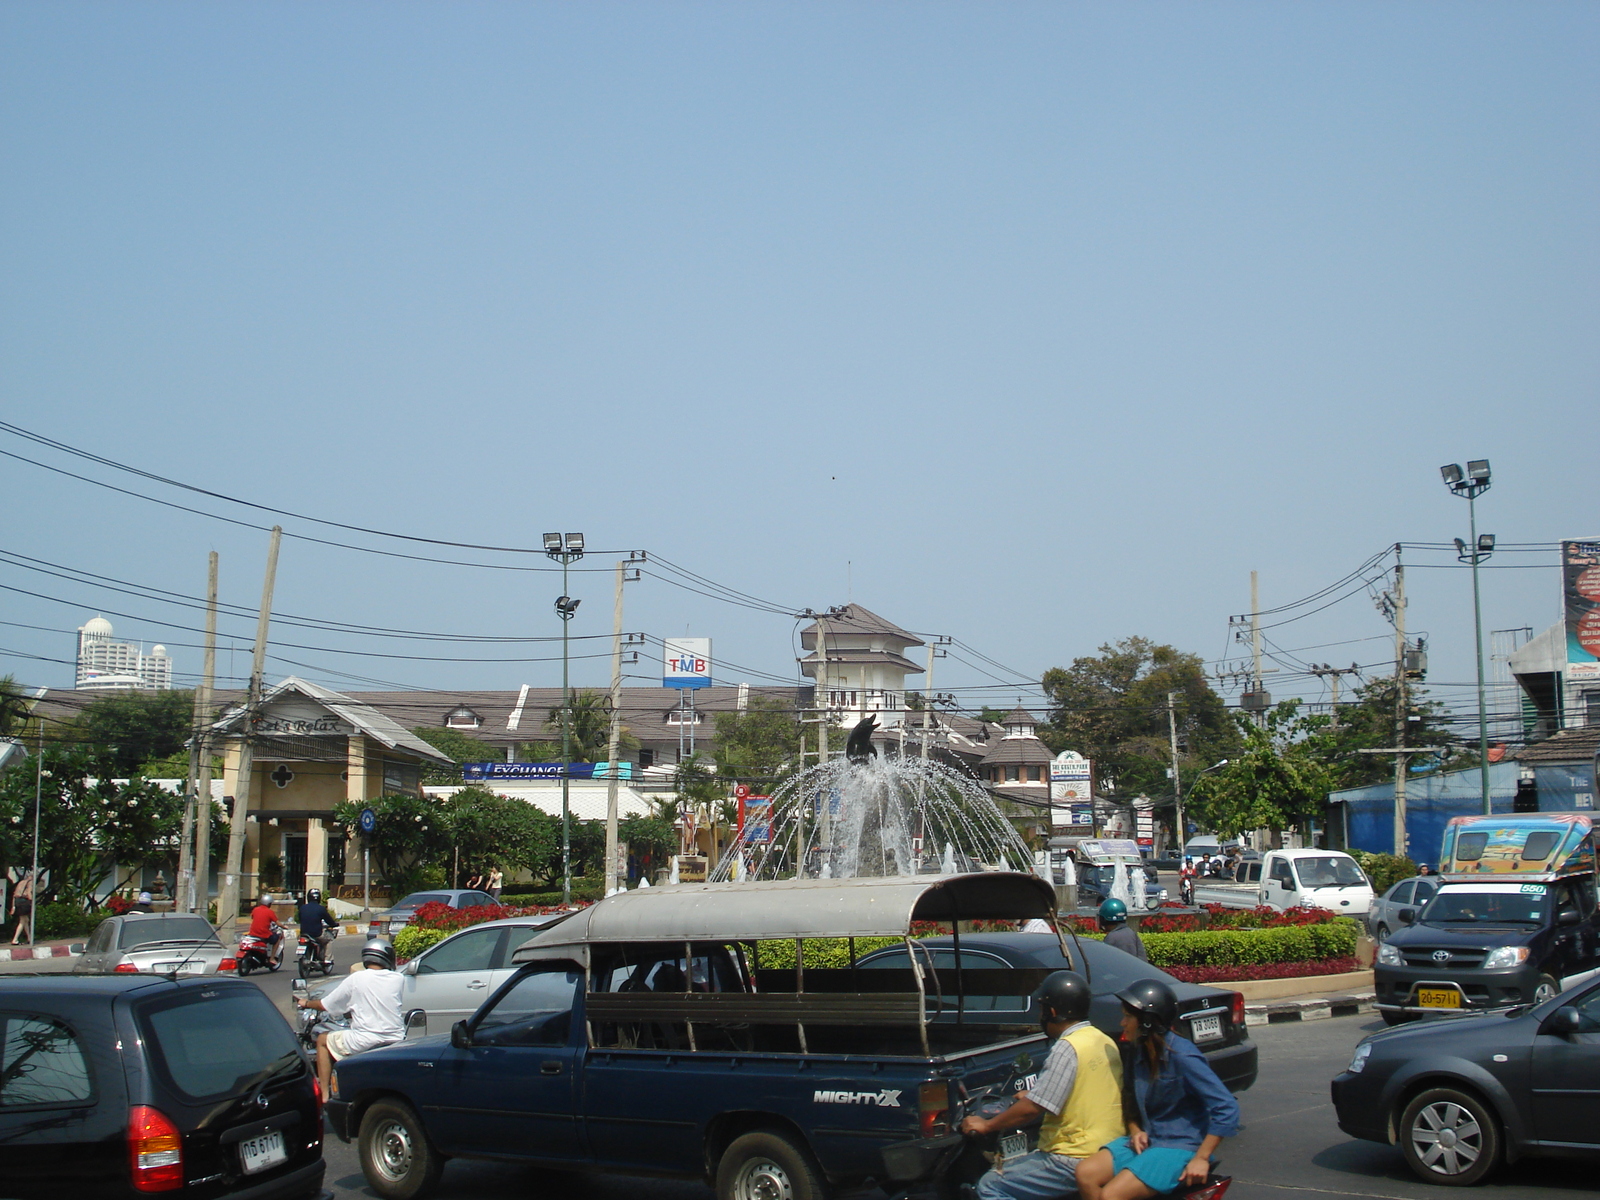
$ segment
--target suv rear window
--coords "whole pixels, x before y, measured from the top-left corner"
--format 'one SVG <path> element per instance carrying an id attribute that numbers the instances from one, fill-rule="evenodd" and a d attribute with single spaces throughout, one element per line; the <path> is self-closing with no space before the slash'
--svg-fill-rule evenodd
<path id="1" fill-rule="evenodd" d="M 215 940 L 212 928 L 202 917 L 184 917 L 124 920 L 119 934 L 119 948 L 126 950 L 145 944 L 161 942 L 210 942 Z"/>
<path id="2" fill-rule="evenodd" d="M 292 1065 L 291 1058 L 304 1069 L 293 1033 L 269 1000 L 256 987 L 217 989 L 193 987 L 141 1005 L 136 1015 L 156 1069 L 170 1087 L 193 1101 L 238 1094 L 266 1078 L 274 1069 Z"/>

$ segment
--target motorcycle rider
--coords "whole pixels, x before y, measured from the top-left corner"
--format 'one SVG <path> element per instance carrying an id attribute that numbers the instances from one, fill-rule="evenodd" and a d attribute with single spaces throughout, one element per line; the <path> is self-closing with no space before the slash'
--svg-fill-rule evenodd
<path id="1" fill-rule="evenodd" d="M 1127 908 L 1124 902 L 1115 898 L 1109 898 L 1102 903 L 1098 911 L 1098 922 L 1105 935 L 1105 943 L 1148 963 L 1148 955 L 1140 938 L 1127 924 Z"/>
<path id="2" fill-rule="evenodd" d="M 1185 904 L 1192 904 L 1194 882 L 1197 873 L 1192 856 L 1186 856 L 1180 871 L 1180 896 Z"/>
<path id="3" fill-rule="evenodd" d="M 274 910 L 270 907 L 270 897 L 264 894 L 259 897 L 257 905 L 252 910 L 249 936 L 261 940 L 269 945 L 272 957 L 275 963 L 280 962 L 282 955 L 282 927 L 278 924 Z"/>
<path id="4" fill-rule="evenodd" d="M 295 998 L 297 1007 L 349 1015 L 350 1028 L 320 1033 L 317 1038 L 317 1072 L 324 1096 L 330 1095 L 333 1063 L 347 1056 L 398 1042 L 404 1037 L 401 1009 L 402 976 L 395 969 L 395 953 L 392 945 L 383 939 L 373 938 L 362 949 L 362 970 L 353 972 L 320 999 Z"/>
<path id="5" fill-rule="evenodd" d="M 334 938 L 339 925 L 323 903 L 321 890 L 313 888 L 307 892 L 305 902 L 301 905 L 298 915 L 300 935 L 308 940 L 308 953 L 314 953 L 318 960 L 325 959 L 328 946 Z"/>
<path id="6" fill-rule="evenodd" d="M 1090 985 L 1079 973 L 1063 970 L 1048 975 L 1041 988 L 1042 1026 L 1052 1043 L 1045 1065 L 1031 1089 L 1017 1094 L 1011 1106 L 989 1119 L 969 1115 L 961 1122 L 960 1133 L 976 1137 L 1022 1127 L 1042 1117 L 1037 1149 L 1017 1159 L 1003 1161 L 981 1177 L 974 1191 L 979 1200 L 1053 1200 L 1076 1188 L 1075 1176 L 1082 1163 L 1122 1133 L 1122 1068 L 1117 1044 L 1087 1021 L 1091 999 Z"/>
<path id="7" fill-rule="evenodd" d="M 1204 1182 L 1210 1172 L 1212 1154 L 1222 1140 L 1238 1132 L 1240 1107 L 1193 1042 L 1171 1030 L 1178 1017 L 1177 997 L 1162 980 L 1145 978 L 1116 993 L 1123 1006 L 1122 1037 L 1132 1048 L 1123 1105 L 1127 1134 L 1112 1141 L 1078 1168 L 1077 1184 L 1085 1200 L 1144 1200 Z"/>

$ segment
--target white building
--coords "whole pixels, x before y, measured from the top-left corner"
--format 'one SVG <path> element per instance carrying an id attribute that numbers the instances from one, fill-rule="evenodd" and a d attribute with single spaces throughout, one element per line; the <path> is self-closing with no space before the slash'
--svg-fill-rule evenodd
<path id="1" fill-rule="evenodd" d="M 922 673 L 924 669 L 905 656 L 906 649 L 926 645 L 922 640 L 859 605 L 849 604 L 805 628 L 801 633 L 801 648 L 812 652 L 799 660 L 801 671 L 816 680 L 818 694 L 825 694 L 828 707 L 841 714 L 841 724 L 852 725 L 867 715 L 878 715 L 880 727 L 889 728 L 900 724 L 905 708 L 905 681 L 908 673 Z"/>
<path id="2" fill-rule="evenodd" d="M 172 687 L 172 661 L 163 645 L 157 645 L 146 655 L 140 644 L 113 641 L 113 626 L 105 618 L 97 616 L 78 629 L 75 687 L 80 690 L 112 690 L 131 689 L 164 690 Z"/>

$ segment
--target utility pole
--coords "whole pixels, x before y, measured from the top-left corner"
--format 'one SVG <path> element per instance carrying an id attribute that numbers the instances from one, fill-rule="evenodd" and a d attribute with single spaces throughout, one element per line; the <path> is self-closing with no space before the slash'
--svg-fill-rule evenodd
<path id="1" fill-rule="evenodd" d="M 236 775 L 235 792 L 230 820 L 228 853 L 219 895 L 217 917 L 219 927 L 231 928 L 238 911 L 247 815 L 252 783 L 255 721 L 259 719 L 259 707 L 263 693 L 265 657 L 282 528 L 275 525 L 271 531 L 261 604 L 259 609 L 250 680 Z"/>
<path id="2" fill-rule="evenodd" d="M 819 663 L 818 670 L 818 766 L 826 765 L 828 758 L 828 721 L 829 697 L 827 687 L 827 659 L 825 647 L 825 629 L 823 617 L 819 615 L 815 621 L 817 633 L 816 640 Z M 831 791 L 826 777 L 819 774 L 819 784 L 821 789 L 819 821 L 821 832 L 820 842 L 824 856 L 818 867 L 820 873 L 823 863 L 831 863 L 833 847 L 831 813 Z"/>
<path id="3" fill-rule="evenodd" d="M 1258 571 L 1251 570 L 1251 621 L 1253 690 L 1258 696 L 1264 691 L 1261 660 L 1261 636 L 1259 610 Z M 1256 714 L 1257 726 L 1265 725 L 1265 710 L 1261 707 Z"/>
<path id="4" fill-rule="evenodd" d="M 205 892 L 208 886 L 211 776 L 208 733 L 211 717 L 211 693 L 213 684 L 218 586 L 218 554 L 214 550 L 209 554 L 205 661 L 200 686 L 196 689 L 186 803 L 180 845 L 178 907 L 183 912 L 204 912 Z"/>
<path id="5" fill-rule="evenodd" d="M 1405 664 L 1406 638 L 1406 601 L 1403 563 L 1399 562 L 1399 547 L 1396 546 L 1395 591 L 1396 668 L 1395 744 L 1397 748 L 1395 763 L 1394 853 L 1397 857 L 1405 855 L 1407 839 L 1406 818 L 1406 790 L 1408 755 L 1399 747 L 1404 747 L 1407 738 L 1408 694 Z"/>
<path id="6" fill-rule="evenodd" d="M 1320 665 L 1313 664 L 1308 667 L 1309 673 L 1319 678 L 1331 678 L 1331 729 L 1339 729 L 1338 714 L 1340 678 L 1345 675 L 1359 674 L 1360 668 L 1354 663 L 1348 668 L 1334 668 L 1325 663 Z"/>
<path id="7" fill-rule="evenodd" d="M 1167 706 L 1169 721 L 1169 735 L 1175 805 L 1175 830 L 1178 847 L 1182 847 L 1186 840 L 1186 829 L 1184 825 L 1175 710 L 1177 691 L 1168 691 L 1167 696 Z"/>
<path id="8" fill-rule="evenodd" d="M 620 770 L 619 763 L 621 726 L 622 661 L 624 596 L 624 584 L 627 580 L 627 564 L 620 559 L 616 565 L 614 607 L 612 669 L 610 696 L 610 720 L 608 736 L 608 781 L 605 852 L 604 895 L 608 895 L 618 887 L 618 800 Z M 633 554 L 628 561 L 641 561 L 642 555 Z"/>

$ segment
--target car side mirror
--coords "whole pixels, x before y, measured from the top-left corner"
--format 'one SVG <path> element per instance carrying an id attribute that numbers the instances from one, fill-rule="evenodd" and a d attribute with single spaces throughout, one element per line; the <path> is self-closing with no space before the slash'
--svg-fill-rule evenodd
<path id="1" fill-rule="evenodd" d="M 1565 1037 L 1580 1033 L 1583 1023 L 1582 1014 L 1573 1006 L 1563 1006 L 1547 1016 L 1541 1023 L 1538 1033 Z"/>
<path id="2" fill-rule="evenodd" d="M 1414 923 L 1417 915 L 1417 910 L 1413 908 L 1400 908 L 1396 914 L 1396 918 L 1401 924 L 1410 925 Z"/>
<path id="3" fill-rule="evenodd" d="M 1561 926 L 1569 926 L 1581 923 L 1582 915 L 1576 908 L 1564 908 L 1558 913 L 1557 924 Z"/>
<path id="4" fill-rule="evenodd" d="M 452 1047 L 459 1049 L 466 1049 L 472 1046 L 472 1037 L 465 1019 L 454 1023 L 451 1029 L 450 1039 Z"/>
<path id="5" fill-rule="evenodd" d="M 419 971 L 420 959 L 414 958 L 402 965 L 399 972 L 404 975 L 413 976 L 417 975 Z"/>
<path id="6" fill-rule="evenodd" d="M 69 945 L 68 950 L 71 955 L 83 955 L 86 951 L 86 944 L 82 943 L 76 943 Z"/>

